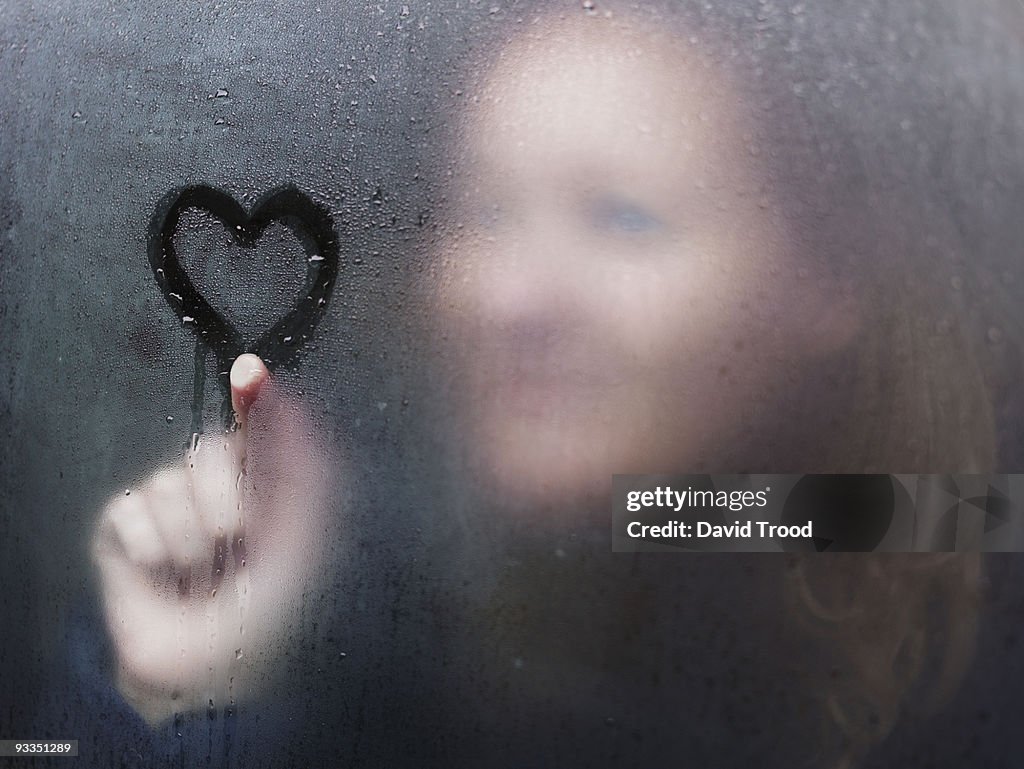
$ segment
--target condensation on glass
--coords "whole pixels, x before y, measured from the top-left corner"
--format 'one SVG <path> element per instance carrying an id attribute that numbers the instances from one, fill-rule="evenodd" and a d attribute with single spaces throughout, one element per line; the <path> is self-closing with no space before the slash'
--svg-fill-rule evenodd
<path id="1" fill-rule="evenodd" d="M 1020 327 L 1024 193 L 1024 9 L 1016 2 L 709 2 L 409 3 L 210 4 L 204 7 L 7 2 L 1 6 L 0 271 L 3 560 L 0 739 L 75 739 L 94 765 L 634 765 L 793 766 L 1014 764 L 1012 713 L 1021 705 L 1020 563 L 1016 557 L 819 557 L 612 554 L 607 530 L 612 473 L 865 472 L 1012 472 L 1021 470 Z M 171 227 L 166 211 L 189 190 Z"/>

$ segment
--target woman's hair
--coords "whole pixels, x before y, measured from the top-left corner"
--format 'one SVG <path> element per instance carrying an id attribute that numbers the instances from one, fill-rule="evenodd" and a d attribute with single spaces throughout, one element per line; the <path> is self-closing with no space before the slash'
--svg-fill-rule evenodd
<path id="1" fill-rule="evenodd" d="M 1012 316 L 996 277 L 1010 268 L 1005 239 L 992 235 L 1013 220 L 978 179 L 999 176 L 1021 196 L 1021 146 L 1012 116 L 1021 112 L 1021 87 L 1009 74 L 1010 43 L 978 8 L 970 19 L 950 4 L 818 3 L 782 8 L 743 2 L 701 4 L 699 28 L 741 88 L 741 101 L 754 107 L 752 130 L 769 150 L 756 156 L 811 265 L 836 278 L 858 298 L 864 331 L 820 385 L 837 387 L 849 401 L 829 400 L 823 392 L 807 402 L 828 403 L 840 415 L 805 421 L 821 435 L 791 435 L 779 461 L 801 463 L 773 469 L 795 472 L 992 473 L 998 468 L 995 404 L 1001 386 L 1012 380 L 1010 361 L 1000 359 Z M 912 554 L 811 554 L 787 556 L 786 602 L 802 629 L 820 640 L 831 663 L 824 680 L 806 682 L 820 695 L 837 766 L 852 766 L 916 704 L 932 709 L 950 698 L 972 658 L 980 603 L 981 555 L 976 553 L 920 553 Z"/>
<path id="2" fill-rule="evenodd" d="M 848 767 L 891 731 L 903 711 L 918 702 L 927 713 L 949 700 L 972 661 L 980 597 L 981 558 L 979 553 L 923 553 L 915 554 L 844 554 L 791 556 L 787 563 L 787 604 L 803 629 L 824 644 L 829 664 L 823 681 L 806 681 L 807 685 L 819 693 L 824 708 L 825 722 L 833 727 L 823 740 L 834 752 L 837 767 Z"/>
<path id="3" fill-rule="evenodd" d="M 522 12 L 512 34 L 545 34 L 552 15 L 616 29 L 644 30 L 664 41 L 667 27 L 681 53 L 693 47 L 728 73 L 746 122 L 751 161 L 760 171 L 763 192 L 776 202 L 813 276 L 824 276 L 857 298 L 863 328 L 849 348 L 798 386 L 800 410 L 773 445 L 768 467 L 717 468 L 735 471 L 842 473 L 990 473 L 998 470 L 996 408 L 1000 393 L 1014 377 L 1007 284 L 1013 276 L 1009 249 L 1015 242 L 1011 210 L 1022 198 L 1022 87 L 1011 73 L 1024 71 L 1024 59 L 988 9 L 962 9 L 954 2 L 768 3 L 747 1 L 629 3 L 606 0 L 589 9 L 574 1 Z M 917 703 L 935 705 L 951 695 L 972 658 L 980 596 L 981 559 L 979 554 L 918 553 L 786 555 L 785 601 L 801 629 L 820 641 L 830 662 L 824 680 L 806 681 L 819 696 L 837 766 L 851 766 L 891 730 L 901 714 Z"/>

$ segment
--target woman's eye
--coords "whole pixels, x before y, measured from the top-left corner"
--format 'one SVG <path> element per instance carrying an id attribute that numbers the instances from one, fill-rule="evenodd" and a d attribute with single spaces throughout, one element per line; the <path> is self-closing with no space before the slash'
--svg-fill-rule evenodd
<path id="1" fill-rule="evenodd" d="M 660 231 L 665 227 L 664 222 L 656 215 L 642 205 L 618 198 L 610 197 L 596 200 L 589 206 L 588 217 L 592 226 L 599 231 L 620 234 L 648 234 Z"/>

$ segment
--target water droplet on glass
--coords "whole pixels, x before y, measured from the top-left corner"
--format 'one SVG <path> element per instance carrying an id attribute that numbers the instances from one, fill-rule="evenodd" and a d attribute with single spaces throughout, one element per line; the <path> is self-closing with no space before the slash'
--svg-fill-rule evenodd
<path id="1" fill-rule="evenodd" d="M 220 98 L 227 97 L 228 93 L 227 89 L 220 88 L 222 89 L 217 89 L 216 94 L 215 92 L 215 97 Z"/>
<path id="2" fill-rule="evenodd" d="M 236 660 L 242 658 L 243 654 L 242 650 L 243 649 L 239 648 L 235 650 L 235 656 Z"/>
<path id="3" fill-rule="evenodd" d="M 324 257 L 320 255 L 314 255 L 310 256 L 308 261 L 311 262 L 319 262 L 324 261 Z"/>
<path id="4" fill-rule="evenodd" d="M 214 121 L 214 125 L 221 125 L 225 124 L 225 120 L 222 118 L 216 118 Z"/>
<path id="5" fill-rule="evenodd" d="M 81 111 L 75 110 L 72 114 L 72 118 L 75 119 L 81 119 L 82 115 Z"/>
<path id="6" fill-rule="evenodd" d="M 125 493 L 124 491 L 125 496 L 129 496 L 131 492 L 130 493 L 130 489 L 125 489 Z"/>
<path id="7" fill-rule="evenodd" d="M 167 423 L 171 423 L 174 421 L 174 417 L 170 415 L 166 416 L 166 421 Z"/>

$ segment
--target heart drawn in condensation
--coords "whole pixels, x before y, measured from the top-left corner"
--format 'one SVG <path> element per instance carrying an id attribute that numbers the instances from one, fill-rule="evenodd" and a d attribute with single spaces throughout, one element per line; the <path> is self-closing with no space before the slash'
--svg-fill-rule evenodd
<path id="1" fill-rule="evenodd" d="M 220 380 L 226 387 L 226 373 L 237 356 L 248 351 L 257 354 L 270 369 L 280 366 L 295 367 L 299 351 L 325 313 L 339 269 L 338 241 L 329 211 L 295 187 L 282 187 L 265 194 L 248 212 L 228 193 L 206 185 L 195 185 L 172 191 L 161 200 L 151 221 L 148 248 L 149 260 L 158 284 L 171 307 L 178 316 L 216 356 Z M 248 344 L 227 317 L 209 304 L 193 283 L 176 252 L 174 242 L 182 212 L 189 209 L 205 211 L 220 220 L 238 245 L 252 249 L 269 224 L 278 222 L 290 229 L 305 248 L 308 266 L 305 285 L 294 307 L 256 340 Z"/>

